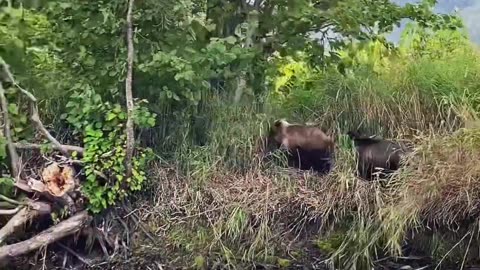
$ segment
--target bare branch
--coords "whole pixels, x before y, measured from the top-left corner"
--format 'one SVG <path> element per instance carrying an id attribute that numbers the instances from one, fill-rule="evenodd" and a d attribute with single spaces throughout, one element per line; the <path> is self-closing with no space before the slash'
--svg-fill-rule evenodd
<path id="1" fill-rule="evenodd" d="M 14 209 L 10 209 L 4 210 L 6 209 L 0 209 L 0 215 L 13 215 L 17 213 L 22 207 L 18 206 L 20 207 L 18 207 Z"/>
<path id="2" fill-rule="evenodd" d="M 50 133 L 45 127 L 41 121 L 38 113 L 38 109 L 36 104 L 32 104 L 32 114 L 31 119 L 35 124 L 39 130 L 54 146 L 56 148 L 64 154 L 64 155 L 69 156 L 69 152 L 65 149 L 63 147 L 58 141 L 57 139 L 53 137 Z"/>
<path id="3" fill-rule="evenodd" d="M 18 84 L 14 78 L 14 77 L 9 68 L 9 65 L 3 61 L 4 60 L 0 58 L 0 63 L 3 68 L 3 70 L 5 74 L 11 83 L 16 87 L 24 94 L 33 102 L 37 102 L 37 99 L 28 91 L 24 89 Z"/>
<path id="4" fill-rule="evenodd" d="M 42 196 L 46 199 L 53 202 L 59 202 L 60 204 L 68 206 L 70 213 L 76 213 L 77 209 L 74 201 L 70 195 L 66 193 L 59 196 L 55 194 L 50 190 L 49 190 L 47 185 L 42 181 L 31 178 L 27 180 L 29 181 L 20 180 L 14 185 L 25 192 L 31 193 L 35 193 Z"/>
<path id="5" fill-rule="evenodd" d="M 126 164 L 126 175 L 128 179 L 132 174 L 132 163 L 134 148 L 134 131 L 133 112 L 134 108 L 132 88 L 134 51 L 133 36 L 132 15 L 134 4 L 134 0 L 129 0 L 128 6 L 127 19 L 126 17 L 127 25 L 127 45 L 128 49 L 127 58 L 127 73 L 125 86 L 127 109 L 127 113 L 126 134 L 127 138 L 126 145 L 126 156 L 125 160 Z"/>
<path id="6" fill-rule="evenodd" d="M 51 213 L 51 207 L 49 204 L 39 201 L 31 201 L 27 207 L 24 207 L 19 211 L 9 220 L 5 226 L 0 229 L 0 244 L 2 244 L 8 236 L 15 232 L 30 220 L 38 216 Z"/>
<path id="7" fill-rule="evenodd" d="M 1 201 L 0 202 L 0 208 L 3 209 L 12 209 L 16 207 L 17 205 L 12 204 L 7 202 Z"/>
<path id="8" fill-rule="evenodd" d="M 61 145 L 61 147 L 59 148 L 55 145 L 53 145 L 53 149 L 56 150 L 60 150 L 58 151 L 64 150 L 70 152 L 76 152 L 79 154 L 83 155 L 84 151 L 84 148 L 78 146 L 66 145 Z M 18 149 L 36 149 L 34 150 L 41 149 L 43 145 L 31 143 L 14 143 L 14 146 Z"/>
<path id="9" fill-rule="evenodd" d="M 32 191 L 42 194 L 47 191 L 45 190 L 47 189 L 45 185 L 42 181 L 31 178 L 27 181 L 28 188 L 29 187 Z"/>
<path id="10" fill-rule="evenodd" d="M 19 157 L 13 144 L 11 132 L 10 128 L 11 124 L 8 112 L 8 104 L 7 100 L 5 96 L 5 91 L 0 81 L 0 103 L 3 113 L 4 135 L 6 139 L 11 161 L 11 165 L 12 175 L 16 179 L 20 173 L 18 168 L 19 162 Z"/>
<path id="11" fill-rule="evenodd" d="M 0 57 L 0 64 L 3 68 L 4 73 L 5 73 L 10 81 L 25 95 L 29 98 L 31 102 L 32 114 L 31 119 L 35 124 L 41 133 L 60 151 L 67 156 L 69 156 L 68 151 L 64 149 L 60 143 L 50 134 L 43 124 L 40 119 L 36 102 L 37 100 L 31 93 L 24 89 L 18 84 L 10 71 L 7 63 L 5 63 Z M 1 91 L 4 97 L 4 91 L 2 87 Z M 5 109 L 4 111 L 4 115 L 7 114 Z M 12 165 L 14 160 L 12 155 Z M 7 121 L 7 118 L 4 120 Z M 6 103 L 6 98 L 5 101 Z M 4 125 L 7 126 L 9 125 Z"/>
<path id="12" fill-rule="evenodd" d="M 0 261 L 1 261 L 27 253 L 48 245 L 61 239 L 76 232 L 86 225 L 90 220 L 90 218 L 87 211 L 82 211 L 66 220 L 65 220 L 33 237 L 27 240 L 21 242 L 6 246 L 0 247 Z"/>
<path id="13" fill-rule="evenodd" d="M 83 257 L 67 246 L 59 242 L 57 243 L 55 243 L 64 249 L 68 252 L 70 253 L 83 263 L 88 266 L 91 266 L 92 264 L 92 262 L 90 260 Z"/>
<path id="14" fill-rule="evenodd" d="M 19 205 L 26 205 L 22 203 L 13 199 L 9 198 L 8 197 L 1 194 L 0 195 L 0 200 L 3 200 L 12 204 Z"/>

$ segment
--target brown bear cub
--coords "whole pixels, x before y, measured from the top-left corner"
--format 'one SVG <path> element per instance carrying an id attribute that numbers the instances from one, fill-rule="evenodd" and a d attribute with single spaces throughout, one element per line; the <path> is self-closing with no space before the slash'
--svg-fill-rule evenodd
<path id="1" fill-rule="evenodd" d="M 357 131 L 350 131 L 346 134 L 353 140 L 358 156 L 357 169 L 360 177 L 366 180 L 372 180 L 377 173 L 381 179 L 391 175 L 394 171 L 398 170 L 401 165 L 401 161 L 404 155 L 411 151 L 406 145 L 400 142 L 396 142 L 382 139 L 375 136 L 363 136 Z"/>
<path id="2" fill-rule="evenodd" d="M 276 148 L 287 150 L 289 165 L 304 170 L 312 170 L 322 174 L 328 173 L 331 169 L 334 151 L 334 141 L 319 128 L 311 125 L 292 124 L 283 119 L 276 121 L 270 131 L 269 140 L 275 144 Z"/>

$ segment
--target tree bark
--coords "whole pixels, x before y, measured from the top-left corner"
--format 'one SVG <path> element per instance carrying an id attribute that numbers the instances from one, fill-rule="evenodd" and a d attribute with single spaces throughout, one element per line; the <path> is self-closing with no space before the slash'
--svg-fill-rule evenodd
<path id="1" fill-rule="evenodd" d="M 43 246 L 48 245 L 78 231 L 90 221 L 90 218 L 87 211 L 82 211 L 73 216 L 68 219 L 61 222 L 54 226 L 27 240 L 17 243 L 1 247 L 0 248 L 0 261 L 2 261 L 12 257 L 19 256 L 38 249 Z"/>
<path id="2" fill-rule="evenodd" d="M 126 164 L 126 176 L 127 178 L 131 177 L 133 167 L 132 163 L 134 148 L 134 131 L 133 112 L 134 108 L 133 99 L 132 87 L 133 73 L 133 65 L 134 51 L 133 36 L 132 15 L 134 3 L 134 0 L 129 0 L 128 10 L 126 19 L 127 23 L 127 72 L 125 88 L 127 108 L 126 138 L 126 156 L 125 160 Z"/>

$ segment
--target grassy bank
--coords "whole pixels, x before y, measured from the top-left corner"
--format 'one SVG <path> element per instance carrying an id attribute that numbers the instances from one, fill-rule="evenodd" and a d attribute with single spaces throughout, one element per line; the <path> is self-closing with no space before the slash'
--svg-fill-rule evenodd
<path id="1" fill-rule="evenodd" d="M 429 258 L 423 265 L 466 266 L 475 262 L 475 254 L 479 249 L 478 205 L 480 198 L 480 133 L 476 116 L 480 102 L 480 58 L 476 49 L 460 35 L 440 33 L 418 48 L 414 42 L 404 42 L 398 52 L 387 52 L 375 43 L 363 50 L 356 49 L 356 58 L 343 58 L 351 65 L 347 77 L 334 70 L 319 70 L 288 59 L 277 60 L 278 72 L 271 80 L 276 90 L 260 105 L 229 106 L 219 98 L 209 100 L 195 116 L 204 120 L 199 124 L 193 121 L 175 130 L 180 136 L 163 135 L 163 145 L 158 151 L 173 149 L 171 162 L 157 162 L 151 169 L 151 192 L 138 204 L 149 228 L 162 243 L 161 247 L 151 244 L 148 240 L 137 242 L 134 263 L 150 264 L 153 258 L 170 266 L 202 268 L 223 265 L 240 269 L 257 265 L 280 267 L 334 265 L 343 269 L 364 269 L 386 263 L 380 258 L 419 255 Z M 260 162 L 256 150 L 258 137 L 268 128 L 268 122 L 277 116 L 303 122 L 317 121 L 336 137 L 339 147 L 333 172 L 322 178 Z M 343 135 L 347 130 L 359 127 L 365 131 L 391 138 L 410 140 L 417 149 L 406 165 L 387 185 L 365 182 L 354 177 L 355 160 L 349 142 Z"/>

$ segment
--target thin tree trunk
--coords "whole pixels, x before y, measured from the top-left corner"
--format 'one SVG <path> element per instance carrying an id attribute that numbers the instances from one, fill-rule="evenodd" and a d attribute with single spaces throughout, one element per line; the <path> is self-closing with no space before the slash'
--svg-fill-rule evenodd
<path id="1" fill-rule="evenodd" d="M 245 42 L 244 44 L 245 48 L 250 49 L 254 46 L 254 40 L 257 33 L 259 19 L 258 21 L 258 10 L 255 9 L 256 13 L 249 12 L 247 3 L 242 2 L 246 11 L 250 13 L 247 16 L 247 21 L 249 26 L 247 30 Z M 240 74 L 237 79 L 237 84 L 234 97 L 234 104 L 238 104 L 242 97 L 248 87 L 247 82 L 247 71 L 243 70 Z"/>
<path id="2" fill-rule="evenodd" d="M 134 109 L 132 87 L 133 67 L 134 50 L 133 37 L 132 14 L 134 4 L 134 0 L 129 0 L 128 10 L 126 19 L 127 23 L 127 44 L 128 48 L 127 57 L 127 73 L 125 91 L 126 95 L 127 111 L 126 136 L 126 160 L 125 158 L 126 166 L 126 174 L 127 178 L 132 176 L 132 163 L 134 148 L 134 132 L 133 111 Z"/>
<path id="3" fill-rule="evenodd" d="M 8 102 L 5 95 L 5 91 L 0 80 L 0 103 L 3 114 L 4 135 L 6 139 L 11 162 L 11 172 L 12 176 L 16 179 L 19 175 L 19 157 L 13 144 L 11 131 L 10 126 L 11 128 L 11 122 L 9 117 L 8 108 Z"/>

